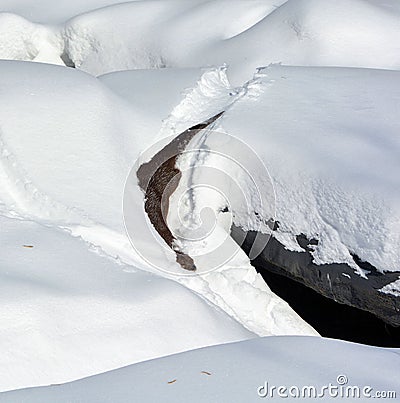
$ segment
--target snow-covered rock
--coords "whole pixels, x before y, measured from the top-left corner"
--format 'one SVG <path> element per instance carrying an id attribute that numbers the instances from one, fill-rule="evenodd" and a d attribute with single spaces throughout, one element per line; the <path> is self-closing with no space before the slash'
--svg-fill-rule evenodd
<path id="1" fill-rule="evenodd" d="M 364 69 L 287 67 L 272 65 L 260 70 L 255 77 L 239 90 L 233 102 L 219 95 L 214 96 L 214 112 L 226 110 L 211 132 L 195 138 L 178 165 L 182 172 L 180 186 L 170 200 L 173 206 L 168 214 L 171 228 L 179 232 L 181 227 L 188 228 L 181 248 L 200 266 L 203 259 L 207 268 L 212 265 L 209 244 L 219 260 L 229 253 L 225 267 L 235 267 L 237 245 L 226 251 L 227 243 L 216 246 L 229 230 L 232 223 L 246 231 L 270 234 L 270 227 L 261 223 L 276 221 L 272 244 L 264 243 L 266 263 L 276 265 L 328 297 L 372 312 L 390 323 L 398 324 L 398 311 L 392 294 L 380 294 L 377 290 L 397 277 L 400 266 L 399 244 L 400 240 L 400 196 L 398 182 L 400 144 L 398 140 L 399 124 L 391 118 L 396 114 L 399 99 L 400 77 L 399 72 Z M 196 99 L 190 94 L 175 110 L 190 121 L 196 116 L 201 116 L 203 104 L 209 108 L 213 102 Z M 196 241 L 197 222 L 208 207 L 215 216 L 215 225 L 210 233 Z M 203 87 L 220 88 L 219 93 L 232 93 L 233 89 L 215 85 L 209 79 L 198 83 L 198 95 Z M 309 245 L 299 245 L 298 237 L 304 237 Z M 343 278 L 342 271 L 353 276 L 350 282 Z M 182 202 L 185 193 L 194 200 Z M 311 255 L 307 259 L 291 251 Z M 366 281 L 370 272 L 375 281 Z"/>
<path id="2" fill-rule="evenodd" d="M 275 235 L 289 250 L 301 250 L 294 236 L 302 234 L 320 241 L 312 253 L 317 264 L 340 262 L 352 265 L 362 274 L 361 269 L 356 266 L 349 252 L 356 254 L 360 259 L 374 265 L 380 272 L 400 270 L 400 256 L 398 248 L 400 241 L 400 191 L 398 176 L 400 169 L 400 142 L 399 138 L 400 126 L 398 120 L 391 118 L 396 115 L 400 94 L 400 73 L 391 71 L 379 71 L 363 69 L 285 67 L 273 65 L 260 71 L 247 94 L 238 100 L 221 119 L 221 126 L 227 133 L 240 139 L 255 150 L 267 167 L 272 179 L 276 196 L 276 220 L 280 223 Z"/>

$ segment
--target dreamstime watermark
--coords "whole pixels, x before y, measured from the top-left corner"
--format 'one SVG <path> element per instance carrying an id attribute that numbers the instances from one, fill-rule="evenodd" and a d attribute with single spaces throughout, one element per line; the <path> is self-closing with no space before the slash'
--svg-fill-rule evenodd
<path id="1" fill-rule="evenodd" d="M 371 398 L 386 399 L 396 399 L 397 395 L 396 391 L 385 390 L 387 391 L 376 390 L 372 387 L 368 385 L 362 386 L 349 384 L 348 376 L 342 374 L 337 376 L 335 383 L 330 382 L 329 384 L 320 386 L 310 385 L 296 386 L 298 385 L 272 385 L 267 381 L 262 385 L 257 388 L 257 393 L 260 398 L 281 398 L 318 399 L 330 398 L 351 399 L 367 399 Z"/>

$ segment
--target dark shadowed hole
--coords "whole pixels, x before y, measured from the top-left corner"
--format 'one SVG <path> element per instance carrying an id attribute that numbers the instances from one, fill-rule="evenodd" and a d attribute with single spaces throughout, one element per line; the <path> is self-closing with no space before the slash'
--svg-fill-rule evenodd
<path id="1" fill-rule="evenodd" d="M 267 271 L 253 262 L 257 270 L 262 276 L 273 292 L 286 301 L 301 317 L 318 331 L 322 336 L 365 344 L 384 347 L 400 347 L 400 327 L 394 327 L 387 324 L 372 314 L 368 312 L 346 305 L 338 303 L 319 294 L 310 288 L 284 276 Z"/>
<path id="2" fill-rule="evenodd" d="M 69 53 L 63 52 L 61 56 L 60 57 L 61 59 L 67 67 L 75 68 L 76 67 L 74 62 L 71 59 L 68 54 Z"/>

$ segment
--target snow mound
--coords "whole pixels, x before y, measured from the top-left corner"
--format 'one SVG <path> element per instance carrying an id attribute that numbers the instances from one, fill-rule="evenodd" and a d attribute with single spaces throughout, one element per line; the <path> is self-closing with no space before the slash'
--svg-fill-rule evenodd
<path id="1" fill-rule="evenodd" d="M 175 111 L 174 103 L 178 109 L 184 91 L 183 102 L 188 99 L 199 100 L 192 94 L 203 93 L 198 88 L 208 83 L 210 97 L 207 105 L 218 107 L 232 99 L 224 71 L 219 69 L 204 72 L 192 70 L 180 78 L 180 70 L 156 71 L 146 74 L 142 71 L 110 74 L 99 80 L 80 71 L 50 65 L 3 61 L 0 65 L 0 84 L 5 90 L 0 97 L 2 125 L 0 129 L 0 198 L 3 202 L 2 214 L 18 216 L 68 230 L 73 236 L 80 236 L 107 255 L 144 270 L 155 271 L 132 247 L 125 232 L 121 207 L 125 180 L 140 151 L 152 143 L 157 133 L 169 132 L 173 122 L 179 121 L 177 111 L 163 123 L 165 108 Z M 264 283 L 259 279 L 255 281 L 254 272 L 250 280 L 242 283 L 233 276 L 235 286 L 226 288 L 193 286 L 196 291 L 206 290 L 203 296 L 231 314 L 252 331 L 265 335 L 274 334 L 315 334 L 314 330 L 295 314 L 289 306 L 274 295 L 266 285 L 245 301 L 243 313 L 238 302 L 232 312 L 225 300 L 239 298 L 241 285 Z M 168 264 L 165 253 L 153 239 L 148 239 L 143 235 L 147 225 L 144 221 L 143 198 L 135 179 L 132 183 L 135 196 L 130 208 L 136 233 L 140 235 L 147 251 L 157 257 L 164 267 Z M 147 88 L 146 82 L 159 82 L 142 100 L 121 92 L 121 85 Z M 276 306 L 287 312 L 288 318 L 276 314 L 274 320 L 269 320 Z M 188 105 L 206 113 L 197 102 Z M 251 306 L 256 303 L 262 308 L 254 310 Z M 191 91 L 186 89 L 193 78 Z M 240 276 L 247 279 L 245 269 Z M 114 87 L 119 95 L 109 89 Z M 171 92 L 172 81 L 176 84 Z M 228 295 L 234 291 L 235 298 Z M 150 96 L 154 101 L 150 106 Z"/>
<path id="2" fill-rule="evenodd" d="M 385 68 L 396 69 L 400 67 L 400 44 L 399 14 L 390 14 L 384 9 L 360 0 L 330 0 L 323 2 L 316 0 L 290 0 L 286 2 L 232 2 L 218 0 L 200 4 L 187 2 L 184 7 L 173 2 L 133 4 L 109 7 L 71 20 L 66 27 L 67 37 L 67 52 L 76 65 L 93 74 L 130 68 L 187 67 L 209 64 L 216 65 L 226 63 L 232 66 L 231 77 L 237 82 L 247 80 L 255 68 L 273 62 L 295 65 L 324 65 Z M 110 27 L 105 22 L 111 18 L 119 23 Z M 133 14 L 142 18 L 135 18 L 135 25 L 129 24 Z"/>
<path id="3" fill-rule="evenodd" d="M 54 66 L 12 62 L 1 62 L 0 84 L 3 90 L 0 97 L 1 117 L 0 145 L 2 149 L 1 168 L 8 173 L 3 176 L 10 186 L 2 186 L 1 197 L 10 200 L 10 209 L 22 214 L 62 224 L 83 224 L 93 221 L 107 226 L 112 229 L 122 231 L 122 218 L 119 214 L 125 177 L 138 152 L 139 144 L 139 135 L 133 137 L 132 133 L 140 133 L 142 143 L 146 144 L 146 123 L 150 118 L 142 116 L 93 77 L 79 71 Z"/>
<path id="4" fill-rule="evenodd" d="M 0 52 L 0 57 L 7 58 L 71 64 L 94 75 L 98 75 L 118 70 L 172 67 L 192 67 L 227 64 L 231 65 L 230 78 L 237 84 L 247 79 L 257 67 L 273 63 L 295 65 L 338 66 L 395 69 L 400 68 L 400 14 L 396 5 L 391 2 L 360 0 L 294 0 L 264 1 L 196 0 L 183 2 L 174 0 L 138 1 L 116 4 L 112 1 L 108 2 L 109 6 L 90 11 L 90 7 L 103 4 L 100 0 L 93 0 L 85 7 L 87 12 L 70 19 L 57 27 L 31 24 L 19 17 L 5 14 L 2 32 L 6 40 Z M 73 1 L 71 10 L 77 5 Z"/>
<path id="5" fill-rule="evenodd" d="M 216 42 L 207 54 L 198 56 L 198 62 L 205 59 L 210 63 L 227 63 L 232 66 L 231 77 L 242 80 L 258 67 L 272 63 L 281 63 L 287 65 L 312 66 L 332 66 L 400 69 L 400 14 L 392 12 L 363 0 L 289 0 L 283 4 L 256 24 L 238 35 L 223 42 Z"/>
<path id="6" fill-rule="evenodd" d="M 230 259 L 215 272 L 207 273 L 216 268 L 209 254 L 202 265 L 198 265 L 198 270 L 195 276 L 188 276 L 176 262 L 175 254 L 154 230 L 153 226 L 146 220 L 146 214 L 143 209 L 143 195 L 137 191 L 136 165 L 129 175 L 124 195 L 124 215 L 127 231 L 138 254 L 152 266 L 192 289 L 223 309 L 252 331 L 260 335 L 293 334 L 293 333 L 313 335 L 317 333 L 293 311 L 286 302 L 274 295 L 251 264 L 248 258 L 235 242 L 227 234 L 229 227 L 212 239 L 218 244 L 220 235 L 227 240 L 226 249 L 227 256 L 235 256 L 234 260 Z M 169 117 L 165 120 L 159 133 L 160 141 L 152 145 L 149 152 L 140 157 L 141 162 L 147 161 L 146 155 L 152 156 L 163 146 L 170 141 L 171 137 L 164 139 L 165 134 L 174 135 L 200 121 L 206 116 L 214 115 L 222 110 L 229 110 L 245 93 L 245 88 L 232 88 L 227 79 L 225 68 L 207 70 L 182 100 L 172 111 Z M 180 192 L 176 190 L 170 199 L 168 218 L 168 227 L 176 232 L 181 225 L 178 217 L 174 225 L 171 214 L 179 211 Z M 181 180 L 183 188 L 187 187 L 187 178 L 190 174 L 190 170 L 184 169 Z M 207 191 L 204 196 L 209 203 L 211 196 Z M 217 204 L 213 206 L 217 214 L 220 206 Z M 143 214 L 136 214 L 139 207 Z M 194 257 L 191 248 L 189 256 Z M 220 248 L 215 248 L 218 255 Z M 131 207 L 137 205 L 137 210 Z M 200 255 L 204 254 L 200 248 Z"/>
<path id="7" fill-rule="evenodd" d="M 324 401 L 333 401 L 343 400 L 367 402 L 372 400 L 380 392 L 393 392 L 391 400 L 395 400 L 399 392 L 399 380 L 392 375 L 400 372 L 400 361 L 399 352 L 332 340 L 307 337 L 270 337 L 205 348 L 142 363 L 66 384 L 11 392 L 0 395 L 3 403 L 36 403 L 81 401 L 82 397 L 87 402 L 110 402 L 117 403 L 137 401 L 159 401 L 162 395 L 162 402 L 259 402 L 263 395 L 266 400 L 295 402 L 303 399 L 309 401 L 313 400 L 313 390 L 305 389 L 304 396 L 301 388 L 308 386 L 314 387 L 316 394 L 324 393 Z M 279 391 L 284 396 L 279 396 L 276 388 L 282 385 L 287 389 Z M 352 390 L 360 392 L 360 397 L 354 396 Z M 329 384 L 333 387 L 330 393 Z M 289 392 L 295 394 L 292 398 Z"/>
<path id="8" fill-rule="evenodd" d="M 56 24 L 60 24 L 77 15 L 99 8 L 124 2 L 120 0 L 87 0 L 83 2 L 80 0 L 70 0 L 67 2 L 59 2 L 56 8 L 51 0 L 0 0 L 0 10 L 3 12 L 17 14 L 25 18 L 37 23 Z"/>
<path id="9" fill-rule="evenodd" d="M 61 59 L 61 55 L 63 51 L 63 44 L 61 38 L 57 36 L 56 31 L 48 27 L 39 24 L 35 24 L 21 17 L 14 14 L 4 13 L 0 13 L 0 33 L 1 37 L 0 46 L 0 59 L 22 60 L 44 62 L 64 65 Z"/>
<path id="10" fill-rule="evenodd" d="M 361 275 L 365 274 L 354 262 L 351 253 L 372 264 L 380 271 L 397 271 L 400 266 L 400 256 L 398 248 L 400 241 L 400 194 L 398 182 L 400 144 L 398 140 L 400 125 L 393 117 L 397 112 L 399 92 L 400 76 L 398 72 L 355 69 L 283 67 L 274 65 L 260 71 L 248 89 L 248 93 L 232 106 L 221 121 L 221 128 L 230 134 L 239 138 L 255 150 L 267 166 L 275 188 L 276 196 L 276 219 L 279 223 L 279 229 L 273 235 L 290 250 L 301 250 L 294 236 L 302 234 L 320 241 L 312 253 L 317 264 L 345 262 L 354 267 Z M 269 211 L 261 213 L 268 220 Z"/>
<path id="11" fill-rule="evenodd" d="M 79 239 L 71 237 L 67 233 L 32 222 L 0 217 L 2 253 L 0 257 L 0 316 L 6 325 L 0 330 L 0 343 L 2 347 L 2 365 L 0 380 L 0 390 L 64 382 L 152 358 L 209 345 L 255 337 L 237 322 L 178 283 L 153 275 L 103 256 Z"/>
<path id="12" fill-rule="evenodd" d="M 228 235 L 231 222 L 247 230 L 269 233 L 269 226 L 260 227 L 260 218 L 266 221 L 276 220 L 278 224 L 273 234 L 287 249 L 303 252 L 296 238 L 299 234 L 318 241 L 311 252 L 316 264 L 346 263 L 364 278 L 369 274 L 356 263 L 355 256 L 373 265 L 380 271 L 396 271 L 400 266 L 400 256 L 397 246 L 400 241 L 400 196 L 397 174 L 400 170 L 399 159 L 400 143 L 396 140 L 400 125 L 390 117 L 395 116 L 399 95 L 398 86 L 392 84 L 400 80 L 399 72 L 361 69 L 284 67 L 273 65 L 259 71 L 255 78 L 239 89 L 232 89 L 225 81 L 224 70 L 204 74 L 198 85 L 174 110 L 170 117 L 172 125 L 177 115 L 181 127 L 189 126 L 193 116 L 200 116 L 204 107 L 212 115 L 223 110 L 227 111 L 216 122 L 213 131 L 195 137 L 178 163 L 182 176 L 178 188 L 171 197 L 168 221 L 171 230 L 184 235 L 179 248 L 193 258 L 197 267 L 210 268 L 212 264 L 209 246 L 213 247 L 213 256 L 218 258 L 228 252 L 232 259 L 226 259 L 225 268 L 242 267 L 246 274 L 251 267 Z M 197 243 L 193 240 L 207 208 L 211 210 L 217 226 Z M 260 204 L 255 194 L 254 184 L 272 199 Z M 270 174 L 256 165 L 257 154 L 268 168 Z M 238 146 L 236 137 L 257 152 Z M 221 157 L 225 149 L 229 155 L 228 164 Z M 245 196 L 244 203 L 235 182 Z M 276 196 L 276 212 L 272 209 Z M 187 233 L 182 234 L 182 228 L 188 228 Z M 221 133 L 227 134 L 221 142 Z M 273 183 L 268 183 L 269 174 Z M 215 83 L 219 76 L 220 84 Z"/>
<path id="13" fill-rule="evenodd" d="M 228 233 L 233 224 L 277 238 L 287 249 L 301 251 L 297 234 L 317 241 L 311 252 L 316 263 L 348 263 L 360 276 L 369 276 L 355 261 L 367 261 L 382 272 L 400 269 L 400 241 L 399 132 L 398 115 L 400 68 L 400 8 L 396 0 L 236 0 L 155 0 L 123 2 L 96 0 L 63 2 L 56 8 L 47 0 L 0 0 L 0 60 L 0 86 L 0 235 L 3 252 L 0 258 L 0 308 L 3 369 L 0 384 L 2 390 L 72 380 L 132 363 L 203 346 L 267 335 L 317 335 L 284 301 L 275 296 Z M 272 338 L 188 353 L 111 372 L 60 387 L 16 392 L 0 399 L 52 401 L 73 400 L 85 390 L 86 400 L 139 400 L 144 391 L 175 401 L 181 378 L 187 381 L 181 392 L 202 400 L 207 388 L 208 400 L 224 401 L 223 381 L 228 373 L 233 398 L 251 402 L 266 375 L 276 382 L 328 382 L 345 373 L 353 382 L 394 389 L 393 373 L 398 373 L 398 352 L 312 338 Z M 141 193 L 133 166 L 150 158 L 176 134 L 223 111 L 213 128 L 193 138 L 190 147 L 211 151 L 178 158 L 182 176 L 178 191 L 171 197 L 167 223 L 176 231 L 182 223 L 190 230 L 209 218 L 201 213 L 207 208 L 216 222 L 211 235 L 196 243 L 182 241 L 180 246 L 205 272 L 186 277 L 174 259 L 149 234 Z M 224 181 L 224 198 L 219 191 L 194 191 L 187 204 L 181 203 L 179 192 L 203 183 L 202 167 L 208 164 L 239 182 L 248 202 L 243 205 L 233 185 Z M 122 213 L 123 188 L 129 178 L 128 209 L 134 234 L 165 272 L 158 271 L 130 245 Z M 209 273 L 211 261 L 203 258 L 212 242 L 222 240 L 231 259 Z M 235 153 L 233 160 L 245 159 L 242 171 L 215 156 L 221 148 Z M 398 281 L 379 290 L 398 296 Z M 258 187 L 269 202 L 259 203 L 254 189 Z M 260 169 L 250 149 L 254 150 L 268 170 Z M 192 370 L 202 377 L 201 383 L 193 383 Z M 233 371 L 239 361 L 243 372 Z M 248 169 L 254 181 L 242 174 Z M 238 147 L 239 140 L 251 148 Z M 220 142 L 213 131 L 225 137 Z"/>

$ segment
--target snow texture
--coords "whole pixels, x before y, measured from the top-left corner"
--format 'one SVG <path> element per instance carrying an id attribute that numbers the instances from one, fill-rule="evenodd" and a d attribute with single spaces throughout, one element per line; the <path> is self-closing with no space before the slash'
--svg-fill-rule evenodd
<path id="1" fill-rule="evenodd" d="M 1 320 L 0 342 L 3 363 L 0 380 L 1 390 L 69 381 L 137 362 L 203 346 L 269 335 L 317 335 L 284 301 L 275 296 L 228 235 L 229 225 L 235 223 L 246 229 L 259 229 L 260 220 L 277 219 L 280 228 L 272 234 L 288 249 L 302 251 L 295 238 L 300 234 L 319 240 L 312 253 L 315 263 L 347 262 L 362 277 L 369 274 L 354 263 L 353 254 L 382 271 L 399 271 L 400 263 L 399 109 L 400 95 L 400 9 L 398 0 L 212 0 L 140 0 L 122 3 L 111 0 L 68 1 L 55 5 L 48 0 L 0 0 L 0 126 Z M 207 349 L 133 366 L 56 388 L 23 391 L 1 396 L 0 401 L 76 401 L 84 388 L 86 401 L 131 401 L 145 390 L 174 401 L 182 379 L 188 379 L 180 392 L 201 399 L 206 392 L 210 401 L 223 401 L 222 377 L 229 375 L 230 400 L 251 401 L 265 378 L 288 383 L 315 380 L 320 383 L 330 382 L 342 371 L 354 382 L 392 390 L 398 383 L 398 352 L 314 338 L 262 338 L 242 344 Z M 197 276 L 180 275 L 180 267 L 147 231 L 141 191 L 132 181 L 130 217 L 144 248 L 170 273 L 155 270 L 130 244 L 122 215 L 123 188 L 135 161 L 143 162 L 174 136 L 221 111 L 226 112 L 213 129 L 226 137 L 225 149 L 246 160 L 233 139 L 244 142 L 257 153 L 269 173 L 257 168 L 256 160 L 247 160 L 255 182 L 264 186 L 266 198 L 275 204 L 258 204 L 252 185 L 239 170 L 212 155 L 178 160 L 183 173 L 180 190 L 205 180 L 201 166 L 208 165 L 237 180 L 248 201 L 244 207 L 232 188 L 226 187 L 224 197 L 200 191 L 193 193 L 194 209 L 180 211 L 179 199 L 171 197 L 170 226 L 177 228 L 177 211 L 185 217 L 187 228 L 194 228 L 208 207 L 216 224 L 211 236 L 202 243 L 180 245 L 204 266 L 208 265 L 202 254 L 215 241 L 226 240 L 226 251 L 234 257 L 216 270 Z M 210 131 L 194 138 L 191 146 L 215 150 L 222 145 Z M 397 281 L 379 291 L 399 295 Z M 191 377 L 192 370 L 202 378 L 198 385 Z M 230 209 L 225 210 L 224 200 L 230 200 Z M 200 374 L 203 369 L 219 376 Z"/>
<path id="2" fill-rule="evenodd" d="M 306 398 L 290 397 L 288 389 L 292 386 L 297 387 L 301 391 L 303 386 L 314 386 L 319 395 L 321 388 L 330 384 L 336 388 L 337 397 L 330 397 L 326 389 L 323 401 L 333 402 L 342 400 L 366 402 L 371 401 L 377 392 L 394 392 L 398 394 L 398 379 L 392 375 L 400 372 L 399 351 L 371 347 L 327 339 L 307 337 L 267 337 L 236 343 L 205 348 L 130 366 L 89 378 L 63 385 L 55 385 L 44 388 L 29 389 L 11 392 L 2 396 L 2 403 L 70 402 L 80 401 L 83 397 L 87 403 L 108 402 L 118 403 L 135 401 L 192 402 L 227 402 L 234 403 L 268 401 L 309 401 L 320 400 L 305 393 Z M 286 386 L 286 398 L 279 397 L 276 388 L 272 399 L 270 394 L 263 399 L 258 394 L 258 389 L 267 383 L 270 391 L 273 386 Z M 361 398 L 348 396 L 345 387 L 359 387 Z M 362 395 L 363 387 L 369 387 L 370 398 Z M 261 395 L 267 391 L 260 389 Z M 394 397 L 386 400 L 396 401 Z M 347 379 L 347 383 L 339 385 Z"/>

